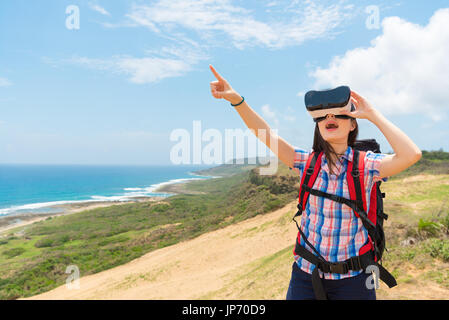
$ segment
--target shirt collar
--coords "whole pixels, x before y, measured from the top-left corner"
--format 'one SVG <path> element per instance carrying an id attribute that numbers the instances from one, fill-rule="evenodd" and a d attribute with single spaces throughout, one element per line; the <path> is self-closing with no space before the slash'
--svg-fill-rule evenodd
<path id="1" fill-rule="evenodd" d="M 352 162 L 353 156 L 352 148 L 349 145 L 346 151 L 341 157 L 342 157 Z"/>
<path id="2" fill-rule="evenodd" d="M 348 146 L 344 154 L 339 157 L 341 157 L 348 160 L 348 161 L 352 162 L 353 158 L 353 151 L 351 147 L 349 146 Z M 325 156 L 323 153 L 323 158 L 324 156 L 322 163 L 322 167 L 327 166 L 327 161 Z"/>

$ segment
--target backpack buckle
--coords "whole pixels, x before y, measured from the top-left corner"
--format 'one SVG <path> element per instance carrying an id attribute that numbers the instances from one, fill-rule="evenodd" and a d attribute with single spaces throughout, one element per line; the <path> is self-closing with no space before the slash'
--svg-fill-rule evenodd
<path id="1" fill-rule="evenodd" d="M 292 220 L 295 220 L 296 217 L 302 215 L 302 210 L 303 212 L 301 204 L 297 203 L 299 204 L 297 206 L 298 210 L 294 216 Z"/>
<path id="2" fill-rule="evenodd" d="M 357 256 L 353 257 L 349 260 L 351 265 L 351 269 L 355 271 L 357 271 L 363 269 L 362 267 L 362 263 L 360 257 L 361 256 Z"/>
<path id="3" fill-rule="evenodd" d="M 356 178 L 358 178 L 360 176 L 360 172 L 357 170 L 358 171 L 354 171 L 356 170 L 352 171 L 352 176 Z"/>
<path id="4" fill-rule="evenodd" d="M 306 170 L 306 174 L 310 176 L 311 175 L 312 175 L 314 170 L 312 169 L 314 168 L 310 167 Z"/>
<path id="5" fill-rule="evenodd" d="M 331 273 L 345 274 L 349 272 L 349 268 L 347 264 L 345 263 L 331 263 L 329 264 Z"/>

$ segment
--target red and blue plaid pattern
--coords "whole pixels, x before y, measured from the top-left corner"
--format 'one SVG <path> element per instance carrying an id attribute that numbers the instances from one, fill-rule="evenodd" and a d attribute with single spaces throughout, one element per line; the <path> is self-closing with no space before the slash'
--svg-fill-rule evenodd
<path id="1" fill-rule="evenodd" d="M 361 247 L 367 243 L 368 235 L 360 219 L 356 217 L 352 209 L 345 205 L 328 199 L 310 194 L 305 210 L 301 216 L 301 228 L 309 241 L 328 262 L 339 262 L 358 255 Z M 350 199 L 346 175 L 348 161 L 352 161 L 353 155 L 352 149 L 349 145 L 345 153 L 340 157 L 342 164 L 337 161 L 334 175 L 330 175 L 327 161 L 324 153 L 322 158 L 321 169 L 315 182 L 313 188 L 327 193 L 334 194 Z M 364 160 L 365 165 L 364 180 L 367 203 L 367 213 L 369 210 L 370 192 L 375 182 L 382 180 L 386 182 L 388 178 L 379 178 L 379 168 L 381 161 L 387 154 L 375 153 L 367 151 Z M 309 152 L 299 148 L 295 148 L 295 156 L 293 170 L 297 172 L 301 178 L 309 156 L 313 150 Z M 358 275 L 362 271 L 351 271 L 346 274 L 324 273 L 325 279 L 341 279 Z M 315 266 L 299 256 L 295 256 L 295 260 L 303 271 L 311 273 Z M 301 236 L 300 244 L 310 251 L 314 252 L 305 243 Z"/>

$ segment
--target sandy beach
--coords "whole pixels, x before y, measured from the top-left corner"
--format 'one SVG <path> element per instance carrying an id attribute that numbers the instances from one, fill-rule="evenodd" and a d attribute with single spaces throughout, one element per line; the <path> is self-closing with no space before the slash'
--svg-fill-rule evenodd
<path id="1" fill-rule="evenodd" d="M 204 194 L 204 192 L 200 192 L 187 189 L 187 185 L 189 181 L 184 181 L 186 182 L 181 182 L 170 184 L 166 184 L 161 186 L 155 190 L 154 191 L 154 192 L 167 193 L 175 195 L 176 194 Z"/>
<path id="2" fill-rule="evenodd" d="M 158 201 L 163 199 L 166 197 L 151 196 L 153 197 L 138 197 L 132 198 L 128 201 L 91 201 L 71 203 L 59 205 L 49 206 L 49 213 L 32 213 L 30 212 L 4 216 L 0 216 L 0 234 L 11 229 L 27 225 L 52 217 L 60 216 L 97 208 L 136 202 Z M 57 213 L 53 212 L 57 209 Z"/>
<path id="3" fill-rule="evenodd" d="M 87 210 L 115 205 L 119 205 L 127 203 L 153 201 L 157 201 L 167 198 L 163 196 L 138 196 L 134 197 L 130 197 L 127 201 L 92 201 L 78 202 L 49 206 L 49 212 L 35 213 L 29 212 L 10 215 L 0 216 L 0 234 L 11 229 L 27 225 L 52 217 L 70 214 Z M 159 193 L 165 193 L 173 195 L 180 194 L 200 194 L 204 192 L 188 190 L 187 185 L 191 180 L 178 181 L 171 183 L 164 183 L 152 192 Z"/>

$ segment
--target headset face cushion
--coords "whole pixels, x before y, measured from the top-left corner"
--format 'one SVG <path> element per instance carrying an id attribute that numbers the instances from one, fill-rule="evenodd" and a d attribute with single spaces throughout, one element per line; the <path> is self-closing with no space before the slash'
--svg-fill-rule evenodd
<path id="1" fill-rule="evenodd" d="M 351 92 L 349 86 L 340 86 L 332 90 L 314 91 L 316 90 L 308 91 L 305 95 L 305 103 L 307 110 L 313 119 L 325 116 L 329 113 L 337 115 L 343 110 L 353 111 L 356 109 L 351 102 L 350 104 L 350 94 Z"/>

